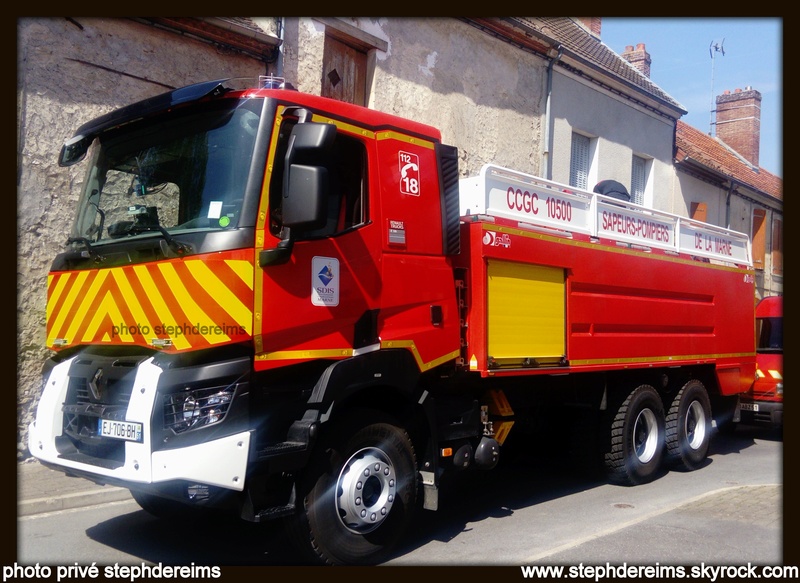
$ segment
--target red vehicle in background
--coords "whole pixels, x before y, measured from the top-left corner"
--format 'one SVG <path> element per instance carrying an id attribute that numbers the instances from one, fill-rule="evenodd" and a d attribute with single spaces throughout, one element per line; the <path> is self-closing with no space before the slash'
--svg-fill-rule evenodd
<path id="1" fill-rule="evenodd" d="M 742 397 L 741 408 L 741 422 L 756 424 L 766 423 L 778 426 L 783 426 L 783 327 L 782 323 L 783 309 L 783 296 L 770 296 L 764 298 L 757 304 L 756 311 L 757 369 L 754 383 L 747 395 Z"/>

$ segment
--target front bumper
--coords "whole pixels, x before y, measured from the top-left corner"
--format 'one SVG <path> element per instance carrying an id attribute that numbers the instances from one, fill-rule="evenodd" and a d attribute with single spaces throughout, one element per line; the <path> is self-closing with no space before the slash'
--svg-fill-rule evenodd
<path id="1" fill-rule="evenodd" d="M 112 464 L 65 449 L 64 416 L 62 409 L 68 392 L 70 367 L 78 355 L 54 366 L 50 372 L 38 406 L 35 421 L 29 425 L 28 446 L 31 454 L 47 465 L 83 476 L 99 483 L 111 483 L 135 488 L 139 486 L 165 484 L 177 481 L 194 482 L 236 491 L 244 490 L 252 432 L 244 430 L 205 441 L 194 442 L 183 447 L 154 450 L 153 444 L 160 436 L 152 435 L 158 383 L 163 370 L 149 358 L 136 365 L 131 392 L 124 420 L 142 424 L 142 438 L 140 442 L 124 441 L 124 455 Z"/>
<path id="2" fill-rule="evenodd" d="M 752 399 L 742 399 L 741 404 L 741 419 L 743 423 L 760 424 L 783 425 L 783 401 L 768 401 Z"/>

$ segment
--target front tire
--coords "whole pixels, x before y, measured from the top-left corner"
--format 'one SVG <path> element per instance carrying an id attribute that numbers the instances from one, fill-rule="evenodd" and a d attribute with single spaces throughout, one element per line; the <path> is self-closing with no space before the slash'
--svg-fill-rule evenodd
<path id="1" fill-rule="evenodd" d="M 298 513 L 289 519 L 289 530 L 302 551 L 316 562 L 328 564 L 376 564 L 385 560 L 405 533 L 412 519 L 417 497 L 416 460 L 413 445 L 406 431 L 394 423 L 382 420 L 353 429 L 351 424 L 341 424 L 317 453 L 305 479 L 301 481 Z"/>
<path id="2" fill-rule="evenodd" d="M 673 399 L 666 417 L 666 440 L 667 456 L 670 464 L 679 468 L 690 471 L 699 468 L 704 462 L 708 453 L 711 429 L 711 409 L 709 397 L 703 384 L 697 380 L 690 380 L 681 388 Z"/>
<path id="3" fill-rule="evenodd" d="M 651 481 L 659 470 L 664 450 L 665 421 L 662 401 L 656 390 L 651 385 L 641 385 L 629 394 L 618 408 L 610 424 L 610 446 L 605 456 L 605 464 L 610 482 L 622 485 L 636 485 Z"/>

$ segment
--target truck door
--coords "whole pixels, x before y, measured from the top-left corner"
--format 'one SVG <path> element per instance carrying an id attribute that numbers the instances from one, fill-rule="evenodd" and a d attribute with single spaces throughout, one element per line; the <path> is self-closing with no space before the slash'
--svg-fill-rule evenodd
<path id="1" fill-rule="evenodd" d="M 367 350 L 378 342 L 374 316 L 380 287 L 379 266 L 380 245 L 377 230 L 369 221 L 368 196 L 369 174 L 367 165 L 369 141 L 353 133 L 349 125 L 350 132 L 339 127 L 330 154 L 317 156 L 312 162 L 325 170 L 328 191 L 324 224 L 316 228 L 291 233 L 291 250 L 285 261 L 263 267 L 257 281 L 255 304 L 262 308 L 256 315 L 255 335 L 256 351 L 256 368 L 265 369 L 301 360 L 349 357 L 358 349 Z M 264 228 L 264 249 L 275 248 L 286 234 L 281 224 L 283 162 L 291 129 L 298 120 L 287 117 L 279 121 L 280 131 L 276 137 L 270 166 L 268 218 Z"/>

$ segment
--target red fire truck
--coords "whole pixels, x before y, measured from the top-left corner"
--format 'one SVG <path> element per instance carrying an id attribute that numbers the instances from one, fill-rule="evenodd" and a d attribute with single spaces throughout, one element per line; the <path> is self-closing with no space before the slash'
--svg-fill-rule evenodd
<path id="1" fill-rule="evenodd" d="M 741 400 L 741 422 L 755 424 L 766 424 L 778 427 L 783 427 L 783 296 L 766 296 L 756 305 L 756 337 L 757 361 L 756 378 L 750 390 Z"/>
<path id="2" fill-rule="evenodd" d="M 615 483 L 630 485 L 651 481 L 663 466 L 698 469 L 706 458 L 714 415 L 738 413 L 738 396 L 749 389 L 755 376 L 754 283 L 749 240 L 745 235 L 489 164 L 475 177 L 459 176 L 457 149 L 442 143 L 439 130 L 411 120 L 293 90 L 274 78 L 245 88 L 233 79 L 200 83 L 131 105 L 84 124 L 63 146 L 58 162 L 65 167 L 88 158 L 82 193 L 66 249 L 54 259 L 47 283 L 46 343 L 55 353 L 43 366 L 44 388 L 29 434 L 29 450 L 45 465 L 95 482 L 126 487 L 145 510 L 167 518 L 211 508 L 227 508 L 250 522 L 282 518 L 298 547 L 325 563 L 375 563 L 385 560 L 419 508 L 437 510 L 441 480 L 450 471 L 495 468 L 504 445 L 548 427 L 591 432 L 585 444 Z"/>

